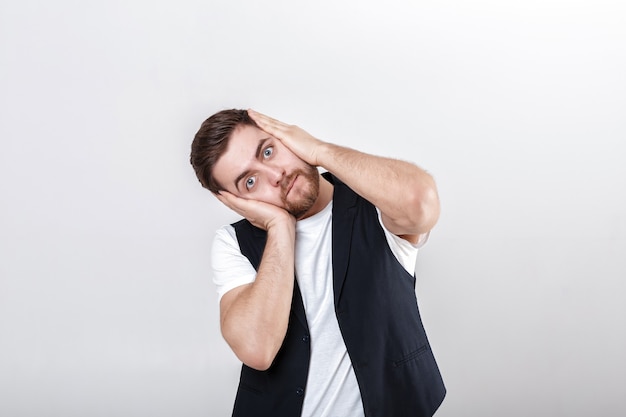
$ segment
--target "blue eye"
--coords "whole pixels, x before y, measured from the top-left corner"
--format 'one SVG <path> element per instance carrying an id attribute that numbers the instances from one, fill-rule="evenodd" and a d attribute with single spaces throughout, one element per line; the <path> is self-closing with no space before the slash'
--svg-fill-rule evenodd
<path id="1" fill-rule="evenodd" d="M 271 146 L 267 148 L 263 151 L 263 157 L 266 159 L 270 157 L 273 153 L 273 147 Z"/>
<path id="2" fill-rule="evenodd" d="M 256 181 L 255 177 L 249 177 L 246 181 L 245 185 L 248 190 L 252 188 L 254 186 Z"/>

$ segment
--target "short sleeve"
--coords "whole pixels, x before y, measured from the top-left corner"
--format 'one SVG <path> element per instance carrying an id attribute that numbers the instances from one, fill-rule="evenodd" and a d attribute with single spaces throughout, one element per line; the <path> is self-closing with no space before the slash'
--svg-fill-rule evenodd
<path id="1" fill-rule="evenodd" d="M 417 243 L 414 244 L 390 232 L 383 224 L 381 211 L 376 207 L 379 222 L 384 231 L 389 247 L 396 258 L 410 274 L 414 274 L 418 251 L 428 240 L 429 233 L 421 235 Z"/>
<path id="2" fill-rule="evenodd" d="M 217 230 L 213 243 L 211 251 L 212 280 L 216 286 L 219 300 L 227 292 L 239 286 L 251 283 L 255 280 L 256 275 L 256 271 L 247 258 L 241 253 L 236 236 L 236 232 L 232 226 L 228 225 Z"/>

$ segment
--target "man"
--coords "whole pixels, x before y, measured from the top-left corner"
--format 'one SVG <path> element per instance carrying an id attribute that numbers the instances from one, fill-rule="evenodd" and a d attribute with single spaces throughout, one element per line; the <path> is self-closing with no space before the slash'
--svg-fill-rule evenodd
<path id="1" fill-rule="evenodd" d="M 288 125 L 251 110 L 224 110 L 205 120 L 192 143 L 191 162 L 202 185 L 212 191 L 221 202 L 245 218 L 217 231 L 212 250 L 213 279 L 219 289 L 221 333 L 243 365 L 233 416 L 296 416 L 383 417 L 432 416 L 445 396 L 445 389 L 421 322 L 414 292 L 414 270 L 417 250 L 426 240 L 439 215 L 439 202 L 433 177 L 418 167 L 406 162 L 374 156 L 321 141 L 296 126 Z M 320 176 L 317 166 L 329 171 Z"/>

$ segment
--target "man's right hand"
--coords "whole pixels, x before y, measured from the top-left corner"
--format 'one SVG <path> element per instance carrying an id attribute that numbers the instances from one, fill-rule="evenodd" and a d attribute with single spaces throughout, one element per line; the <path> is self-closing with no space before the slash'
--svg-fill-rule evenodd
<path id="1" fill-rule="evenodd" d="M 229 208 L 244 217 L 254 225 L 267 231 L 267 239 L 262 258 L 254 282 L 234 288 L 223 295 L 220 304 L 221 327 L 223 336 L 239 359 L 250 368 L 264 371 L 270 367 L 284 340 L 287 330 L 293 292 L 295 264 L 295 218 L 285 210 L 277 206 L 256 200 L 240 198 L 224 190 L 215 196 Z"/>
<path id="2" fill-rule="evenodd" d="M 288 224 L 294 227 L 296 219 L 284 209 L 274 205 L 256 200 L 240 198 L 226 191 L 221 191 L 215 194 L 219 201 L 235 212 L 244 217 L 255 226 L 267 231 L 274 226 L 281 224 Z"/>

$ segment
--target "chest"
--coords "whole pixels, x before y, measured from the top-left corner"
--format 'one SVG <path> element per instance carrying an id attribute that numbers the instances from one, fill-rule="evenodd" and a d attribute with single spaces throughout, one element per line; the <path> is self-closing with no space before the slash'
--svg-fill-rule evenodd
<path id="1" fill-rule="evenodd" d="M 310 224 L 305 224 L 305 227 L 299 229 L 296 237 L 295 258 L 296 277 L 300 289 L 307 318 L 310 326 L 323 319 L 328 313 L 333 311 L 332 235 L 332 217 L 329 215 L 317 222 Z"/>

